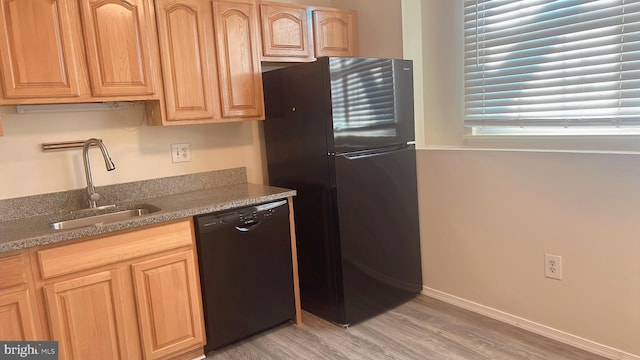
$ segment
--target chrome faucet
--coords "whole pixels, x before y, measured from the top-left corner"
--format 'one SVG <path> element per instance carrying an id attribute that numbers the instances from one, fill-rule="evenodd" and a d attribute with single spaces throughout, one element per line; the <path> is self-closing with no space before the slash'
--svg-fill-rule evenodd
<path id="1" fill-rule="evenodd" d="M 105 162 L 106 170 L 111 171 L 115 169 L 115 165 L 111 159 L 107 150 L 105 146 L 101 140 L 93 138 L 89 138 L 84 144 L 83 149 L 83 156 L 86 180 L 87 184 L 87 191 L 89 206 L 91 208 L 96 208 L 100 196 L 95 190 L 92 179 L 90 163 L 89 159 L 88 154 L 89 147 L 93 144 L 98 146 L 102 153 Z"/>

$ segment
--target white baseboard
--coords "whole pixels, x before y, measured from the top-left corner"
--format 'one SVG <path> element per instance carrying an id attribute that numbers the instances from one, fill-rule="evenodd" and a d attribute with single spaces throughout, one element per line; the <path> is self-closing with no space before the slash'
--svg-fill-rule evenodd
<path id="1" fill-rule="evenodd" d="M 441 291 L 426 287 L 423 287 L 422 294 L 488 317 L 532 332 L 561 342 L 592 353 L 615 360 L 640 360 L 640 356 L 629 353 L 571 334 L 516 316 L 493 308 L 470 301 Z"/>

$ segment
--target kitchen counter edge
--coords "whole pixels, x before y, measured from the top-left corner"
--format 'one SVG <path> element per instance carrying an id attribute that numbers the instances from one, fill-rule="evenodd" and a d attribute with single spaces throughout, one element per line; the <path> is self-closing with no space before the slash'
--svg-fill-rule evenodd
<path id="1" fill-rule="evenodd" d="M 52 214 L 7 221 L 0 223 L 0 253 L 5 253 L 40 246 L 120 231 L 155 224 L 231 209 L 269 202 L 295 196 L 296 190 L 256 184 L 244 183 L 159 197 L 137 200 L 131 203 L 150 205 L 161 209 L 160 211 L 127 220 L 100 225 L 66 230 L 55 230 L 49 225 L 61 214 Z"/>

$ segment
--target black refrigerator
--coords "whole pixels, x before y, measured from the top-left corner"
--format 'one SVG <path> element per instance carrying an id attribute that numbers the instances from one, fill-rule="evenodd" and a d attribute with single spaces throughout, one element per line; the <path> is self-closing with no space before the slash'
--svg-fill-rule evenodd
<path id="1" fill-rule="evenodd" d="M 417 190 L 413 96 L 413 66 L 411 61 L 397 59 L 323 57 L 312 63 L 299 64 L 263 73 L 266 116 L 264 128 L 269 179 L 271 185 L 295 189 L 294 210 L 302 308 L 334 323 L 345 325 L 357 323 L 397 306 L 416 296 L 422 288 Z"/>

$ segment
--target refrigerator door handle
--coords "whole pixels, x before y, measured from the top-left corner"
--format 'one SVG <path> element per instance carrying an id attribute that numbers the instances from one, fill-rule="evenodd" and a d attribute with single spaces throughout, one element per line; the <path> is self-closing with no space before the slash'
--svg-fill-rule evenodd
<path id="1" fill-rule="evenodd" d="M 370 157 L 388 154 L 391 153 L 409 148 L 412 145 L 406 144 L 383 148 L 372 150 L 362 151 L 350 153 L 346 153 L 339 155 L 349 160 L 355 160 Z"/>

